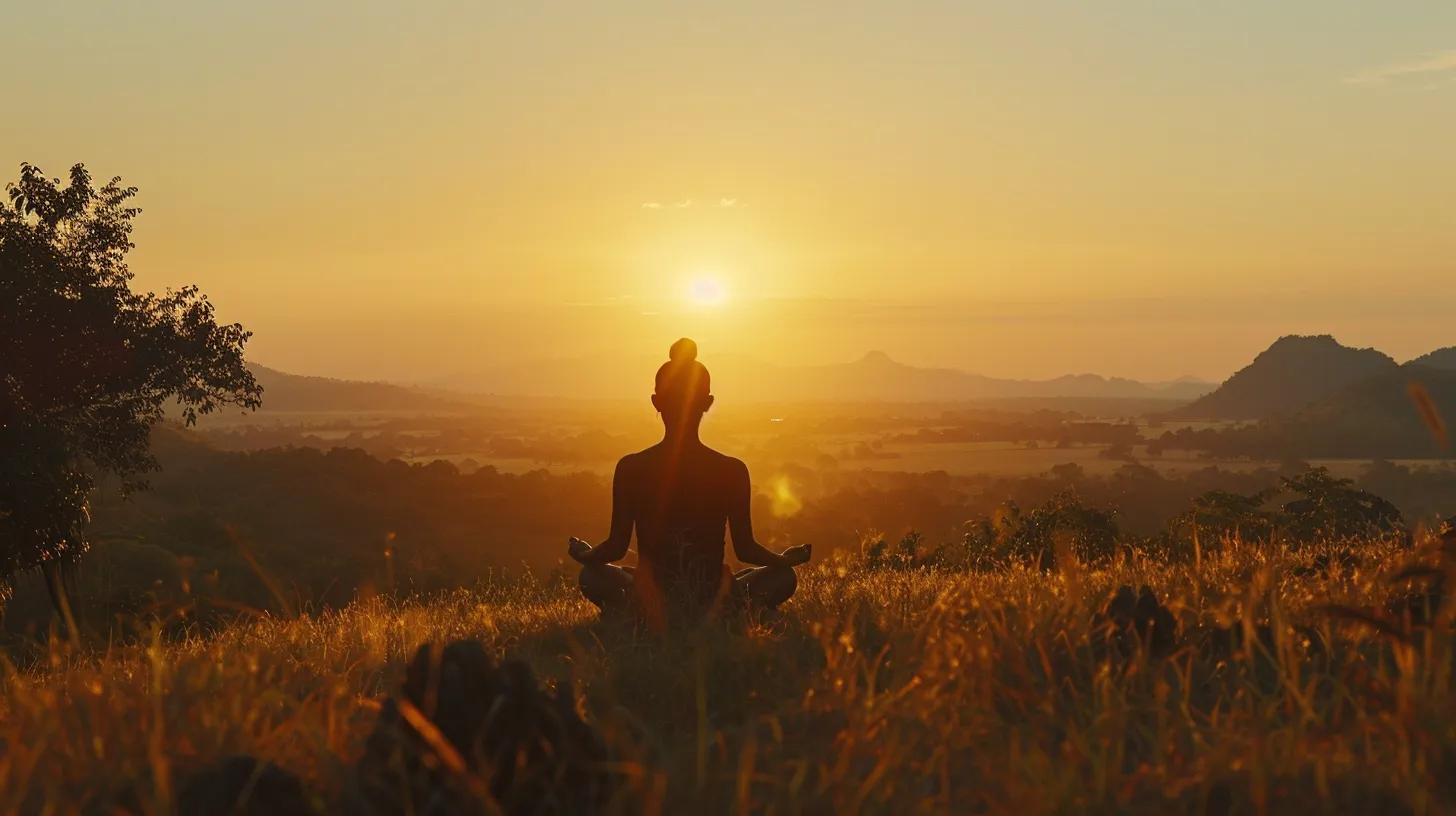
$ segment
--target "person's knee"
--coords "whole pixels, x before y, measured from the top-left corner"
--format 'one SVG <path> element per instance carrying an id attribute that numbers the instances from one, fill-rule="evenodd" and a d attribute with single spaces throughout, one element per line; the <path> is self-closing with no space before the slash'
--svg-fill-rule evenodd
<path id="1" fill-rule="evenodd" d="M 777 576 L 779 582 L 779 587 L 782 594 L 782 600 L 786 600 L 796 592 L 798 585 L 798 579 L 796 570 L 792 567 L 781 567 L 781 574 Z"/>
<path id="2" fill-rule="evenodd" d="M 581 569 L 578 576 L 578 585 L 581 592 L 586 598 L 594 603 L 599 603 L 601 594 L 601 579 L 592 565 L 584 565 Z"/>
<path id="3" fill-rule="evenodd" d="M 631 576 L 619 568 L 605 565 L 589 564 L 583 566 L 579 574 L 578 583 L 583 596 L 596 605 L 603 606 L 624 601 L 631 584 Z"/>
<path id="4" fill-rule="evenodd" d="M 751 594 L 756 603 L 773 608 L 788 600 L 796 592 L 798 581 L 796 573 L 792 567 L 781 566 L 764 567 L 753 579 L 751 585 Z"/>
<path id="5" fill-rule="evenodd" d="M 604 570 L 600 566 L 594 565 L 584 565 L 579 573 L 578 584 L 583 595 L 592 602 L 600 605 L 610 596 L 612 588 L 609 576 L 604 574 Z"/>

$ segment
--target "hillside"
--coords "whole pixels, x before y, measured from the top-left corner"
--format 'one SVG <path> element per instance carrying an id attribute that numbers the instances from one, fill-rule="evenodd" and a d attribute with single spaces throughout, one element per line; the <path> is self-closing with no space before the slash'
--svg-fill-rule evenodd
<path id="1" fill-rule="evenodd" d="M 1456 422 L 1456 371 L 1407 364 L 1345 387 L 1292 412 L 1268 417 L 1255 423 L 1234 427 L 1197 429 L 1184 427 L 1162 434 L 1160 448 L 1203 451 L 1216 456 L 1267 459 L 1442 459 L 1454 455 L 1449 439 Z M 1438 417 L 1433 423 L 1427 419 L 1412 390 L 1418 386 L 1427 398 L 1421 401 Z"/>
<path id="2" fill-rule="evenodd" d="M 1212 392 L 1169 414 L 1170 418 L 1192 420 L 1251 420 L 1287 414 L 1364 380 L 1397 371 L 1400 367 L 1391 357 L 1373 349 L 1359 349 L 1343 346 L 1330 336 L 1291 336 L 1282 337 Z"/>
<path id="3" fill-rule="evenodd" d="M 1450 453 L 1441 449 L 1410 395 L 1409 388 L 1414 383 L 1423 387 L 1448 427 L 1456 414 L 1456 371 L 1407 364 L 1394 370 L 1368 378 L 1312 403 L 1286 417 L 1271 418 L 1266 424 L 1270 438 L 1283 440 L 1291 449 L 1306 457 L 1428 457 Z"/>
<path id="4" fill-rule="evenodd" d="M 401 810 L 362 808 L 349 798 L 363 779 L 405 788 L 397 777 L 368 777 L 356 759 L 399 688 L 409 656 L 421 643 L 476 638 L 489 659 L 510 658 L 560 690 L 600 740 L 614 800 L 602 813 L 1044 813 L 1451 812 L 1456 792 L 1432 777 L 1456 752 L 1448 644 L 1399 651 L 1373 628 L 1346 622 L 1321 604 L 1379 610 L 1396 592 L 1372 570 L 1342 568 L 1330 555 L 1239 548 L 1191 567 L 1129 561 L 1102 571 L 1072 570 L 1055 580 L 1028 568 L 979 573 L 874 569 L 848 562 L 810 568 L 779 623 L 746 629 L 714 626 L 663 640 L 600 623 L 567 583 L 521 582 L 405 602 L 375 599 L 322 615 L 242 621 L 214 635 L 147 647 L 114 647 L 93 659 L 73 660 L 62 650 L 32 670 L 5 673 L 0 713 L 0 813 L 166 813 L 226 784 L 204 773 L 225 757 L 247 755 L 277 764 L 257 790 L 272 802 L 248 813 L 405 813 Z M 456 679 L 437 704 L 489 711 L 490 689 Z M 1281 576 L 1260 586 L 1260 617 L 1237 617 L 1251 574 Z M 1157 595 L 1133 610 L 1109 602 L 1119 584 L 1149 587 Z M 1373 544 L 1360 550 L 1356 563 L 1398 564 L 1403 551 Z M 485 775 L 476 753 L 442 746 L 434 750 Z M 442 716 L 439 728 L 453 741 L 463 722 Z M 435 780 L 422 789 L 446 792 L 448 783 Z"/>
<path id="5" fill-rule="evenodd" d="M 262 410 L 300 412 L 387 411 L 440 411 L 458 409 L 462 404 L 420 390 L 387 383 L 358 381 L 292 374 L 251 362 L 248 367 L 264 390 Z"/>
<path id="6" fill-rule="evenodd" d="M 850 362 L 824 365 L 780 365 L 745 356 L 726 354 L 703 358 L 712 373 L 715 390 L 737 401 L 943 402 L 1019 398 L 1069 398 L 1189 400 L 1208 392 L 1212 385 L 1191 379 L 1152 383 L 1088 374 L 1068 375 L 1047 380 L 1024 380 L 995 378 L 950 368 L 920 367 L 897 361 L 877 350 Z M 650 375 L 659 363 L 644 359 L 629 369 L 643 372 L 640 378 L 625 381 L 620 374 L 625 368 L 601 360 L 579 359 L 541 362 L 475 372 L 460 372 L 438 382 L 443 387 L 503 394 L 620 398 L 640 398 L 650 387 Z"/>
<path id="7" fill-rule="evenodd" d="M 1406 365 L 1447 370 L 1456 370 L 1456 345 L 1435 350 L 1412 360 Z"/>

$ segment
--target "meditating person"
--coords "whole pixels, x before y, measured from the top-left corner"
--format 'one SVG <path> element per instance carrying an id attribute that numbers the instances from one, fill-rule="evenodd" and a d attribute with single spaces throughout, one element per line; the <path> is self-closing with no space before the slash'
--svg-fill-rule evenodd
<path id="1" fill-rule="evenodd" d="M 696 343 L 684 337 L 671 346 L 669 361 L 658 370 L 652 402 L 664 422 L 664 438 L 654 446 L 622 458 L 615 469 L 610 535 L 595 548 L 579 538 L 569 539 L 568 554 L 583 565 L 579 582 L 584 596 L 605 611 L 634 611 L 650 625 L 661 626 L 674 610 L 700 614 L 731 605 L 752 608 L 774 608 L 791 597 L 798 583 L 793 568 L 810 560 L 810 545 L 800 545 L 775 554 L 755 541 L 750 516 L 750 478 L 744 462 L 706 447 L 699 437 L 700 422 L 713 403 L 708 369 L 696 360 Z M 734 550 L 740 562 L 758 566 L 732 574 L 725 565 L 725 527 L 731 531 Z M 635 528 L 639 558 L 635 569 L 613 565 L 628 553 Z"/>

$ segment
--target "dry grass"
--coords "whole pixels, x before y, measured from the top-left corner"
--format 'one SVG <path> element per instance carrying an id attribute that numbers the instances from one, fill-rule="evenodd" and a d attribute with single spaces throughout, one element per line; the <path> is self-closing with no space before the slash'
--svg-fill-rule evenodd
<path id="1" fill-rule="evenodd" d="M 483 588 L 422 602 L 371 602 L 312 617 L 242 623 L 217 636 L 109 650 L 103 655 L 54 652 L 44 664 L 8 672 L 0 705 L 0 812 L 168 812 L 180 779 L 195 766 L 243 752 L 273 760 L 307 780 L 324 811 L 337 802 L 382 694 L 392 689 L 410 652 L 426 639 L 479 638 L 495 651 L 527 660 L 544 678 L 576 685 L 582 708 L 612 746 L 636 811 L 676 813 L 1169 812 L 1327 811 L 1440 813 L 1456 809 L 1456 719 L 1453 715 L 1451 634 L 1422 630 L 1406 644 L 1358 623 L 1334 621 L 1321 606 L 1378 609 L 1396 589 L 1387 577 L 1410 556 L 1392 549 L 1367 550 L 1361 568 L 1297 575 L 1315 554 L 1271 553 L 1237 545 L 1195 568 L 1129 560 L 1105 570 L 1068 569 L 1051 576 L 1020 569 L 984 574 L 872 571 L 837 562 L 813 568 L 780 624 L 732 632 L 720 626 L 661 641 L 602 626 L 568 588 L 537 583 Z M 1183 645 L 1167 658 L 1109 653 L 1094 634 L 1093 611 L 1122 583 L 1152 585 L 1180 620 Z M 1257 634 L 1257 624 L 1270 624 L 1273 637 L 1221 652 L 1205 634 L 1221 624 Z"/>

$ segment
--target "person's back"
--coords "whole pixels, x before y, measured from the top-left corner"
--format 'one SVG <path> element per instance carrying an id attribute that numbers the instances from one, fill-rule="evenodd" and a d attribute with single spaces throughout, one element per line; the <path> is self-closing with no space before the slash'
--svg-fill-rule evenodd
<path id="1" fill-rule="evenodd" d="M 595 548 L 573 537 L 567 551 L 583 565 L 581 582 L 584 595 L 602 608 L 633 604 L 651 620 L 673 600 L 704 608 L 731 598 L 766 607 L 778 606 L 792 594 L 796 583 L 791 567 L 809 560 L 809 547 L 796 547 L 777 555 L 760 546 L 753 537 L 749 508 L 751 493 L 747 467 L 740 461 L 706 447 L 697 436 L 703 415 L 713 403 L 707 370 L 696 359 L 696 346 L 685 338 L 672 345 L 671 360 L 659 370 L 653 399 L 666 427 L 663 441 L 652 447 L 621 459 L 614 474 L 612 526 L 608 539 Z M 744 562 L 764 566 L 730 576 L 724 563 L 725 529 L 731 529 L 735 554 Z M 625 556 L 635 529 L 640 559 L 636 571 L 610 565 Z"/>
<path id="2" fill-rule="evenodd" d="M 661 443 L 624 459 L 618 477 L 625 479 L 635 514 L 639 580 L 649 576 L 661 586 L 679 588 L 683 594 L 699 597 L 716 593 L 723 569 L 727 525 L 738 473 L 747 473 L 741 462 L 700 445 L 683 451 Z"/>

